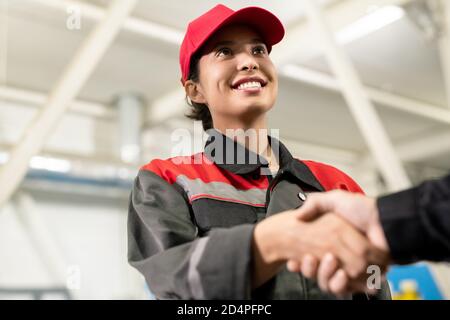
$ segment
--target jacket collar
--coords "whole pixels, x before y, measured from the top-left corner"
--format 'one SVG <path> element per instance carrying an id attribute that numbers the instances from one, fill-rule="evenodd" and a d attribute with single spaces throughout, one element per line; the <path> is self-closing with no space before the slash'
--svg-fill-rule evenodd
<path id="1" fill-rule="evenodd" d="M 268 163 L 266 159 L 250 150 L 241 144 L 233 140 L 215 129 L 208 130 L 209 137 L 205 145 L 205 155 L 219 167 L 235 174 L 241 174 L 241 175 L 250 173 L 262 167 L 267 167 Z"/>
<path id="2" fill-rule="evenodd" d="M 233 140 L 227 136 L 216 130 L 208 130 L 209 136 L 205 144 L 205 155 L 220 168 L 235 174 L 243 175 L 255 172 L 256 171 L 268 167 L 268 161 L 262 156 L 253 152 L 241 144 Z M 323 191 L 325 190 L 307 166 L 302 162 L 293 158 L 293 156 L 282 142 L 272 136 L 268 136 L 269 144 L 272 149 L 272 153 L 276 158 L 280 166 L 280 171 L 284 174 L 290 174 L 300 180 L 304 183 L 318 191 Z"/>

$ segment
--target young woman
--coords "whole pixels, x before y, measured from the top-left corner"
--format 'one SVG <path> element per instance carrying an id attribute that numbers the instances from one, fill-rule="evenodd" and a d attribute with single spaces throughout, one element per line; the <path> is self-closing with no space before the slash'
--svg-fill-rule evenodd
<path id="1" fill-rule="evenodd" d="M 363 262 L 369 257 L 373 263 L 383 258 L 361 234 L 335 215 L 327 215 L 311 223 L 296 220 L 294 209 L 302 205 L 307 193 L 335 189 L 342 189 L 353 192 L 362 192 L 358 185 L 349 177 L 337 169 L 320 163 L 294 159 L 285 146 L 278 140 L 267 134 L 267 113 L 273 106 L 277 97 L 278 81 L 276 70 L 269 57 L 271 47 L 283 39 L 284 29 L 280 21 L 271 13 L 261 8 L 251 7 L 234 11 L 222 5 L 218 5 L 190 23 L 180 50 L 181 81 L 192 107 L 190 118 L 201 121 L 209 136 L 204 152 L 188 157 L 177 157 L 165 160 L 155 159 L 141 168 L 132 191 L 129 212 L 129 262 L 143 274 L 152 292 L 160 299 L 331 299 L 336 298 L 321 291 L 316 283 L 286 269 L 285 264 L 290 259 L 302 260 L 311 254 L 320 259 L 329 251 L 339 258 L 341 268 L 354 277 L 362 276 L 367 266 Z M 377 292 L 379 298 L 389 298 L 389 290 L 385 287 Z"/>

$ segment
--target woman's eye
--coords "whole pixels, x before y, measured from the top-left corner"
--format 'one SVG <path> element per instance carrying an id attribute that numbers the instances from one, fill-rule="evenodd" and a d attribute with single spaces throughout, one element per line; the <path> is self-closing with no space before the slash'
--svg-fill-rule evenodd
<path id="1" fill-rule="evenodd" d="M 218 50 L 217 53 L 218 56 L 227 56 L 231 54 L 232 53 L 231 49 L 227 48 L 222 48 Z"/>
<path id="2" fill-rule="evenodd" d="M 265 54 L 266 52 L 266 50 L 264 46 L 258 46 L 254 48 L 253 51 L 254 54 Z"/>

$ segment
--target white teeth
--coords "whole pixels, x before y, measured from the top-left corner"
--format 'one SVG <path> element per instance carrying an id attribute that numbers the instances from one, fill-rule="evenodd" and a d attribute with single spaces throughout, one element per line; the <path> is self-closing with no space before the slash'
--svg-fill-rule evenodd
<path id="1" fill-rule="evenodd" d="M 240 90 L 250 88 L 261 88 L 261 83 L 259 82 L 245 82 L 247 83 L 243 83 L 239 85 L 237 89 Z"/>

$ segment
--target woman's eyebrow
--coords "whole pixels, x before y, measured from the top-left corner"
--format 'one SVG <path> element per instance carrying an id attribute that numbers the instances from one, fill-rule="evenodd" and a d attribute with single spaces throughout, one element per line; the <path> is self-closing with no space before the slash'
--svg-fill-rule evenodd
<path id="1" fill-rule="evenodd" d="M 231 46 L 236 45 L 237 42 L 229 40 L 224 40 L 226 41 L 220 41 L 216 43 L 213 47 L 213 49 L 217 49 L 218 47 L 225 46 Z M 264 44 L 264 42 L 262 39 L 258 38 L 255 38 L 251 40 L 247 43 L 256 44 Z"/>

